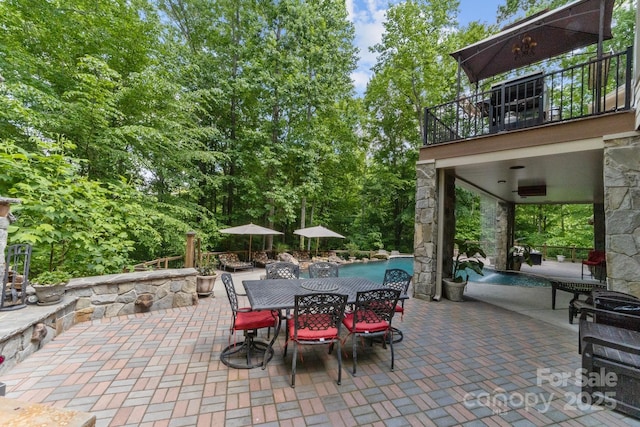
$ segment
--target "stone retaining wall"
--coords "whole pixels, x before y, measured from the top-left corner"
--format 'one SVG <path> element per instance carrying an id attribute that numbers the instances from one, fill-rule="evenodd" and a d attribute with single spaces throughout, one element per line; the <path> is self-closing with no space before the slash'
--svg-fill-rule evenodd
<path id="1" fill-rule="evenodd" d="M 74 279 L 67 285 L 66 296 L 77 297 L 76 308 L 76 322 L 99 319 L 109 317 L 132 314 L 141 312 L 190 306 L 198 304 L 198 296 L 196 290 L 196 279 L 197 271 L 191 267 L 183 269 L 169 269 L 117 274 Z"/>

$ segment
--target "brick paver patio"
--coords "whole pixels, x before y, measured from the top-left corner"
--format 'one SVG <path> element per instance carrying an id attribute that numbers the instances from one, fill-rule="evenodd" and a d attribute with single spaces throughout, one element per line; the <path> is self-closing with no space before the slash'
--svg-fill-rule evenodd
<path id="1" fill-rule="evenodd" d="M 220 298 L 204 298 L 194 307 L 154 312 L 77 324 L 0 378 L 7 386 L 7 397 L 94 413 L 99 426 L 237 426 L 249 425 L 280 426 L 326 425 L 432 426 L 567 425 L 573 426 L 614 425 L 640 425 L 640 422 L 607 409 L 582 407 L 575 382 L 580 363 L 576 332 L 472 299 L 461 303 L 407 300 L 404 319 L 395 318 L 395 325 L 404 331 L 405 340 L 396 345 L 396 370 L 390 371 L 390 353 L 379 345 L 358 353 L 358 376 L 351 376 L 351 338 L 343 348 L 344 369 L 341 387 L 337 385 L 337 360 L 322 347 L 302 347 L 294 389 L 290 387 L 291 351 L 285 361 L 282 356 L 283 335 L 278 338 L 275 356 L 266 369 L 239 370 L 228 368 L 219 361 L 219 352 L 228 342 L 228 328 L 231 316 L 227 300 Z M 559 378 L 569 376 L 565 385 Z"/>

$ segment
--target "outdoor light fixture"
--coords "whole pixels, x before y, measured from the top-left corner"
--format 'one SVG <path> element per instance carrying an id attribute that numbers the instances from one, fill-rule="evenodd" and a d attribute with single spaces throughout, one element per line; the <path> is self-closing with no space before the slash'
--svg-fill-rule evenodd
<path id="1" fill-rule="evenodd" d="M 539 196 L 546 196 L 546 185 L 535 185 L 533 186 L 519 186 L 517 192 L 520 197 Z"/>
<path id="2" fill-rule="evenodd" d="M 514 55 L 514 59 L 516 60 L 523 56 L 532 56 L 535 54 L 535 50 L 537 43 L 529 34 L 525 34 L 520 42 L 514 43 L 512 47 L 512 52 Z"/>

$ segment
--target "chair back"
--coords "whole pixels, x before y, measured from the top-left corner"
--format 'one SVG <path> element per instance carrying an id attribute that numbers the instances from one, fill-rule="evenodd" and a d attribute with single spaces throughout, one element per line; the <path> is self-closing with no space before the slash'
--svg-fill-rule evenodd
<path id="1" fill-rule="evenodd" d="M 316 278 L 339 277 L 339 267 L 337 264 L 328 262 L 317 262 L 309 265 L 309 278 Z"/>
<path id="2" fill-rule="evenodd" d="M 594 291 L 593 296 L 594 308 L 599 310 L 594 314 L 595 322 L 638 331 L 640 330 L 640 300 L 636 297 L 632 295 L 619 292 L 609 291 L 604 291 L 600 292 Z M 627 316 L 619 316 L 616 314 L 623 314 Z"/>
<path id="3" fill-rule="evenodd" d="M 296 295 L 295 299 L 294 320 L 294 336 L 297 341 L 298 335 L 298 329 L 307 329 L 311 331 L 324 331 L 334 327 L 338 330 L 336 336 L 339 336 L 340 327 L 347 302 L 347 295 L 331 293 L 312 293 L 314 294 Z"/>
<path id="4" fill-rule="evenodd" d="M 389 288 L 399 290 L 402 294 L 406 294 L 412 279 L 412 277 L 409 273 L 404 270 L 400 269 L 386 269 L 383 282 L 383 286 Z"/>
<path id="5" fill-rule="evenodd" d="M 292 263 L 286 262 L 276 262 L 265 265 L 266 275 L 266 279 L 299 279 L 300 267 L 297 265 Z"/>
<path id="6" fill-rule="evenodd" d="M 231 274 L 227 273 L 223 273 L 221 276 L 221 279 L 225 287 L 226 292 L 234 315 L 234 318 L 239 308 L 237 295 Z"/>
<path id="7" fill-rule="evenodd" d="M 606 254 L 604 251 L 600 250 L 590 250 L 588 254 L 588 261 L 591 262 L 595 263 L 599 263 L 605 260 L 606 260 Z"/>
<path id="8" fill-rule="evenodd" d="M 387 322 L 390 326 L 401 291 L 396 289 L 384 288 L 358 292 L 354 306 L 354 323 L 374 323 Z"/>

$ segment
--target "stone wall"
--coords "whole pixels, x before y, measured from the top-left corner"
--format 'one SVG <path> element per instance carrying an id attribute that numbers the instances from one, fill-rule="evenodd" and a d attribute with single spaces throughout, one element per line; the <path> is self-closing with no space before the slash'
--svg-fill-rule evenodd
<path id="1" fill-rule="evenodd" d="M 605 199 L 604 206 L 606 222 L 606 233 L 607 275 L 610 288 L 614 290 L 631 293 L 640 297 L 640 277 L 638 273 L 640 269 L 640 134 L 636 132 L 628 134 L 615 135 L 605 140 L 604 163 L 604 189 Z"/>
<path id="2" fill-rule="evenodd" d="M 196 288 L 196 270 L 192 268 L 183 269 L 169 269 L 107 275 L 74 279 L 67 285 L 66 295 L 77 298 L 75 311 L 77 322 L 155 310 L 183 307 L 198 304 L 198 298 Z"/>

